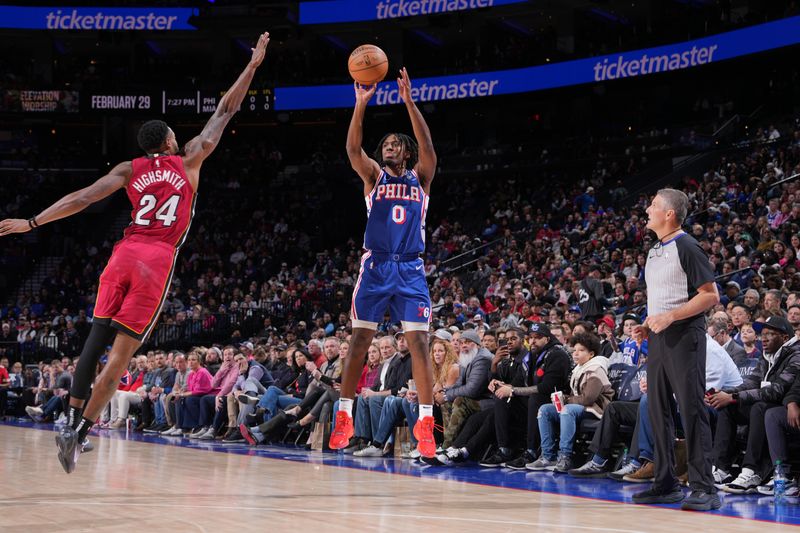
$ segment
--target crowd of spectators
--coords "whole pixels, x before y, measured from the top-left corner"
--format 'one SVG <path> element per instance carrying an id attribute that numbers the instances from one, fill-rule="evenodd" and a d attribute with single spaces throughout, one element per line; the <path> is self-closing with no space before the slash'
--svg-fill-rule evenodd
<path id="1" fill-rule="evenodd" d="M 476 460 L 486 467 L 523 468 L 638 482 L 652 480 L 652 434 L 646 414 L 646 340 L 634 336 L 632 328 L 646 317 L 643 266 L 653 239 L 644 229 L 647 196 L 609 189 L 601 173 L 564 187 L 516 185 L 486 196 L 489 213 L 477 247 L 469 223 L 449 214 L 432 225 L 425 259 L 433 303 L 431 358 L 437 371 L 435 400 L 442 418 L 441 450 L 431 462 L 440 465 Z M 287 246 L 291 225 L 286 221 L 264 227 L 268 239 L 244 243 L 203 223 L 202 214 L 195 244 L 185 251 L 181 280 L 166 304 L 165 322 L 213 331 L 208 325 L 228 313 L 230 335 L 184 351 L 148 351 L 134 361 L 102 422 L 110 429 L 127 427 L 130 413 L 137 412 L 135 428 L 169 437 L 256 443 L 283 441 L 290 434 L 318 448 L 335 407 L 350 328 L 347 311 L 359 253 L 355 243 L 316 256 L 310 268 L 255 264 L 258 246 Z M 687 177 L 681 185 L 693 204 L 685 228 L 702 244 L 718 276 L 721 303 L 708 314 L 707 404 L 715 421 L 714 476 L 719 488 L 732 493 L 770 492 L 772 465 L 798 459 L 787 437 L 800 429 L 800 336 L 800 200 L 794 175 L 800 172 L 800 127 L 795 123 L 724 156 L 702 176 Z M 403 335 L 387 316 L 366 361 L 356 408 L 356 435 L 346 452 L 372 458 L 394 453 L 417 460 L 413 434 L 396 430 L 406 420 L 411 427 L 416 419 L 416 394 Z M 36 420 L 58 420 L 75 363 L 67 357 L 27 368 L 6 358 L 0 376 L 2 408 L 18 416 L 23 409 Z M 5 318 L 18 317 L 15 331 L 7 320 L 2 334 L 17 337 L 31 328 L 22 309 L 5 308 Z M 467 211 L 480 188 L 451 186 L 445 193 Z M 235 322 L 259 310 L 268 310 L 252 333 L 243 337 Z M 90 316 L 64 310 L 49 323 L 54 328 L 63 320 L 85 328 Z M 448 259 L 466 252 L 471 263 L 448 269 Z M 746 444 L 738 450 L 737 425 L 750 428 Z M 676 445 L 677 471 L 686 479 L 681 444 Z M 223 265 L 226 261 L 236 266 L 235 274 L 222 276 Z M 29 312 L 42 311 L 42 302 L 30 302 Z M 27 331 L 23 343 L 44 335 Z M 309 309 L 296 304 L 303 299 L 313 301 Z M 272 324 L 275 309 L 286 312 Z"/>

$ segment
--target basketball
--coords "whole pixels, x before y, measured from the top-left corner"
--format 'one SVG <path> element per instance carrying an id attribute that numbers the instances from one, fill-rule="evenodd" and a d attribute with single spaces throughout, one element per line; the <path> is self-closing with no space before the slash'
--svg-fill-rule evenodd
<path id="1" fill-rule="evenodd" d="M 373 85 L 383 80 L 388 72 L 388 60 L 386 55 L 382 49 L 374 45 L 367 44 L 357 47 L 351 54 L 348 61 L 348 69 L 351 76 L 355 81 L 363 85 Z"/>

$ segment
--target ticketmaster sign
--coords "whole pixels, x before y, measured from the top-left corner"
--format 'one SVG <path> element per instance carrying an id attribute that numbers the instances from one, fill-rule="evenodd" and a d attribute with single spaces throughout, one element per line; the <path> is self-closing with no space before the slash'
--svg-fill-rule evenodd
<path id="1" fill-rule="evenodd" d="M 516 3 L 521 3 L 527 0 L 325 0 L 300 2 L 300 24 L 333 23 L 372 20 L 392 19 L 411 16 L 439 14 L 457 11 L 469 10 Z"/>
<path id="2" fill-rule="evenodd" d="M 659 47 L 547 65 L 510 70 L 429 78 L 413 79 L 413 63 L 408 65 L 413 82 L 412 95 L 417 101 L 436 101 L 519 93 L 682 70 L 800 43 L 800 17 L 793 17 L 692 41 Z M 275 110 L 350 107 L 354 103 L 353 86 L 347 85 L 275 88 Z M 369 105 L 391 105 L 400 101 L 396 83 L 388 81 L 379 85 Z"/>
<path id="3" fill-rule="evenodd" d="M 66 30 L 195 30 L 188 22 L 193 13 L 193 9 L 179 8 L 114 8 L 92 7 L 32 7 L 0 6 L 0 27 L 8 28 Z"/>

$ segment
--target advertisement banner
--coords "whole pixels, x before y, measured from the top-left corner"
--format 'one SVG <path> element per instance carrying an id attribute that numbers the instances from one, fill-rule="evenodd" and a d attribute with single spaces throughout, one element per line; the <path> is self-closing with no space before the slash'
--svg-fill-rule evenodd
<path id="1" fill-rule="evenodd" d="M 300 2 L 300 24 L 314 24 L 393 19 L 404 17 L 441 14 L 524 2 L 528 0 L 327 0 Z"/>
<path id="2" fill-rule="evenodd" d="M 578 60 L 509 70 L 426 78 L 413 78 L 413 65 L 409 65 L 412 82 L 412 96 L 419 102 L 449 100 L 528 92 L 582 84 L 600 82 L 682 70 L 800 43 L 800 17 L 792 17 L 777 21 L 681 43 Z M 335 85 L 296 87 L 280 87 L 275 89 L 275 107 L 276 111 L 322 108 L 351 107 L 354 103 L 353 85 Z M 380 83 L 369 105 L 380 106 L 400 103 L 396 84 L 393 80 Z"/>
<path id="3" fill-rule="evenodd" d="M 57 30 L 145 30 L 150 31 L 195 30 L 195 27 L 189 24 L 189 19 L 193 14 L 192 8 L 163 8 L 159 7 L 145 8 L 79 7 L 34 7 L 0 6 L 0 28 L 40 29 Z"/>
<path id="4" fill-rule="evenodd" d="M 79 95 L 77 91 L 55 90 L 5 90 L 0 93 L 0 112 L 20 112 L 43 113 L 51 112 L 74 113 L 79 111 Z"/>

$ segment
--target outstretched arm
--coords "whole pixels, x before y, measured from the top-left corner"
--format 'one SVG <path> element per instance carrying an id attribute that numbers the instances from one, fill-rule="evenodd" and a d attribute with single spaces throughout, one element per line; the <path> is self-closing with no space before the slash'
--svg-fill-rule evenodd
<path id="1" fill-rule="evenodd" d="M 430 188 L 437 166 L 437 157 L 434 149 L 430 131 L 420 111 L 415 104 L 411 95 L 411 83 L 405 67 L 400 72 L 400 76 L 397 80 L 400 95 L 406 105 L 412 124 L 413 131 L 419 147 L 419 157 L 414 169 L 426 194 L 430 194 Z"/>
<path id="2" fill-rule="evenodd" d="M 106 175 L 102 177 L 86 188 L 68 194 L 40 213 L 29 220 L 23 219 L 7 219 L 0 222 L 0 236 L 16 233 L 24 233 L 38 226 L 70 216 L 81 211 L 93 203 L 107 197 L 119 189 L 125 187 L 130 177 L 132 170 L 131 162 L 127 161 L 117 165 Z"/>
<path id="3" fill-rule="evenodd" d="M 352 167 L 359 175 L 364 182 L 364 195 L 367 196 L 371 191 L 380 172 L 380 167 L 377 162 L 369 157 L 362 148 L 363 134 L 363 121 L 367 104 L 378 86 L 364 87 L 354 82 L 356 102 L 348 131 L 346 146 L 347 153 Z"/>
<path id="4" fill-rule="evenodd" d="M 199 135 L 188 142 L 185 148 L 184 165 L 192 169 L 197 170 L 205 159 L 211 154 L 216 147 L 226 126 L 239 108 L 248 90 L 256 70 L 265 57 L 266 49 L 269 42 L 269 33 L 265 32 L 260 36 L 256 45 L 252 52 L 252 56 L 250 61 L 238 78 L 222 98 L 216 110 Z"/>

